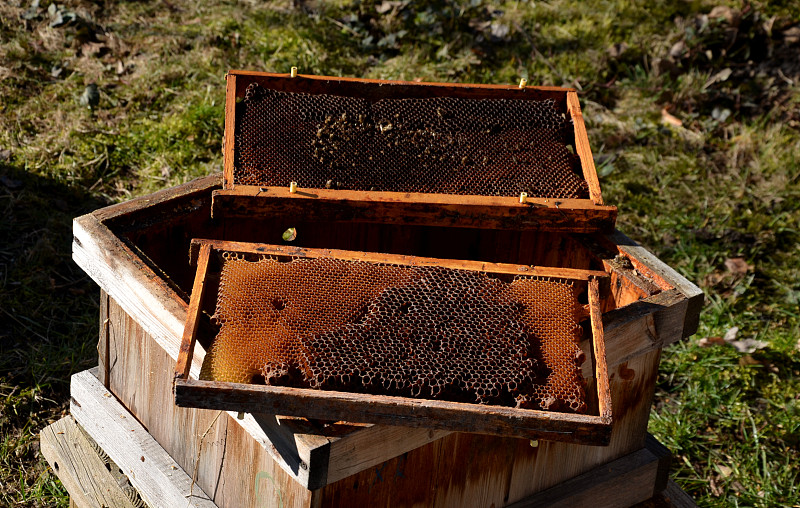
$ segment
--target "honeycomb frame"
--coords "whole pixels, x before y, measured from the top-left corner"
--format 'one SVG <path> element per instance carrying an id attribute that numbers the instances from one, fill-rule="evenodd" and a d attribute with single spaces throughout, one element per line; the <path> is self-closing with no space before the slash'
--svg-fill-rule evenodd
<path id="1" fill-rule="evenodd" d="M 193 240 L 192 257 L 196 260 L 197 270 L 185 331 L 176 369 L 175 395 L 177 404 L 189 407 L 254 412 L 265 412 L 329 420 L 342 420 L 395 425 L 417 426 L 536 439 L 540 438 L 587 444 L 602 445 L 608 443 L 612 421 L 610 392 L 605 357 L 600 309 L 600 292 L 607 287 L 608 279 L 606 272 L 439 259 L 323 249 L 310 249 L 223 241 Z M 592 414 L 578 414 L 481 404 L 461 401 L 421 399 L 404 396 L 283 386 L 257 385 L 220 381 L 199 380 L 189 375 L 204 308 L 208 310 L 209 294 L 213 292 L 216 269 L 211 268 L 224 254 L 242 259 L 277 257 L 306 261 L 343 260 L 348 262 L 403 266 L 414 269 L 451 270 L 510 276 L 522 274 L 535 280 L 546 278 L 579 282 L 587 285 L 589 303 L 583 306 L 590 323 L 592 350 L 587 361 L 593 361 L 596 395 L 592 394 Z"/>
<path id="2" fill-rule="evenodd" d="M 460 226 L 477 225 L 515 229 L 533 227 L 545 231 L 589 233 L 614 230 L 617 208 L 604 204 L 576 92 L 568 88 L 397 82 L 316 76 L 230 71 L 227 76 L 226 119 L 223 149 L 224 155 L 223 189 L 214 192 L 213 216 L 218 217 L 241 217 L 262 213 L 263 200 L 292 199 L 287 205 L 328 214 L 338 213 L 360 221 Z M 262 96 L 264 91 L 284 97 L 304 97 L 302 104 L 313 104 L 327 97 L 356 103 L 349 116 L 317 118 L 317 113 L 290 115 L 303 125 L 319 124 L 316 136 L 297 132 L 307 127 L 285 126 L 291 142 L 264 126 L 259 137 L 243 146 L 238 129 L 247 116 L 244 107 L 252 96 Z M 442 112 L 454 104 L 489 104 L 503 118 L 527 118 L 538 114 L 543 103 L 558 118 L 545 121 L 563 135 L 569 151 L 559 155 L 528 155 L 522 144 L 506 142 L 506 134 L 481 131 L 482 115 L 461 119 Z M 449 142 L 434 150 L 432 144 L 442 138 L 440 131 L 429 131 L 431 126 L 406 122 L 409 139 L 404 143 L 398 127 L 382 118 L 396 110 L 399 103 L 415 104 L 446 126 Z M 354 139 L 383 137 L 391 149 L 383 157 L 414 169 L 419 161 L 420 171 L 367 167 L 378 162 L 358 149 L 350 149 Z M 281 165 L 273 181 L 242 177 L 242 146 L 258 159 Z M 551 173 L 563 156 L 573 161 L 585 195 L 562 194 L 555 180 L 563 181 L 569 171 L 561 176 Z M 544 188 L 521 195 L 526 185 L 506 183 L 526 178 L 534 165 Z M 530 145 L 534 151 L 547 144 L 532 127 Z M 331 173 L 313 173 L 318 158 L 326 165 L 338 165 Z M 485 183 L 492 188 L 485 192 L 474 190 Z M 489 152 L 477 151 L 477 144 L 489 147 Z M 514 137 L 528 131 L 514 129 Z M 272 111 L 276 108 L 266 106 L 259 111 Z M 486 137 L 497 136 L 497 141 L 486 141 Z M 351 154 L 339 162 L 342 152 Z"/>

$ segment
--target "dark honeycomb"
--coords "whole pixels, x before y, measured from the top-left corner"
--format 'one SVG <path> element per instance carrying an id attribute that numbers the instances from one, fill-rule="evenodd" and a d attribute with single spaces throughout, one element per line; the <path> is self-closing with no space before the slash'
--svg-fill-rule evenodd
<path id="1" fill-rule="evenodd" d="M 321 94 L 292 93 L 266 89 L 254 83 L 247 87 L 245 99 L 238 104 L 235 143 L 234 184 L 269 186 L 288 186 L 294 180 L 302 187 L 498 196 L 517 196 L 524 191 L 531 197 L 588 198 L 588 185 L 581 175 L 580 161 L 567 144 L 572 122 L 556 109 L 554 100 L 464 99 L 460 98 L 384 99 L 372 102 L 365 99 Z"/>
<path id="2" fill-rule="evenodd" d="M 277 385 L 434 399 L 582 413 L 586 410 L 584 382 L 579 368 L 585 359 L 579 345 L 583 329 L 578 325 L 583 315 L 576 288 L 569 282 L 534 277 L 494 275 L 481 272 L 434 267 L 403 266 L 326 258 L 283 261 L 265 257 L 252 261 L 237 253 L 222 253 L 223 264 L 214 320 L 220 327 L 205 360 L 200 378 L 241 383 L 261 382 Z"/>

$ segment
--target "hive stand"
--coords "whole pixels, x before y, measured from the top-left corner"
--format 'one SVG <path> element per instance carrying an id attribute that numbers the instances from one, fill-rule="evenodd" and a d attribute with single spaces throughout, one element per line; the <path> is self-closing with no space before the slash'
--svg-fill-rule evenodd
<path id="1" fill-rule="evenodd" d="M 74 223 L 73 258 L 101 287 L 98 385 L 112 395 L 217 506 L 348 506 L 377 504 L 439 506 L 523 506 L 538 495 L 554 502 L 587 491 L 567 482 L 587 474 L 603 483 L 586 482 L 586 488 L 605 489 L 612 494 L 607 506 L 629 506 L 647 499 L 667 483 L 661 455 L 648 444 L 646 430 L 662 347 L 695 333 L 703 294 L 696 287 L 622 234 L 587 236 L 482 229 L 384 226 L 347 223 L 319 223 L 297 215 L 233 221 L 210 218 L 211 196 L 222 180 L 217 174 L 80 217 Z M 246 414 L 242 420 L 232 413 L 176 407 L 173 403 L 173 374 L 187 313 L 192 274 L 187 259 L 174 253 L 187 251 L 192 237 L 262 242 L 279 236 L 288 225 L 296 226 L 304 245 L 451 258 L 483 259 L 500 262 L 608 270 L 611 274 L 611 294 L 603 314 L 608 366 L 615 422 L 609 446 L 601 447 L 527 440 L 442 431 L 339 423 L 322 427 L 311 421 L 264 414 Z M 202 351 L 192 357 L 190 375 L 196 378 L 202 361 Z M 593 383 L 592 372 L 585 373 L 589 383 Z"/>

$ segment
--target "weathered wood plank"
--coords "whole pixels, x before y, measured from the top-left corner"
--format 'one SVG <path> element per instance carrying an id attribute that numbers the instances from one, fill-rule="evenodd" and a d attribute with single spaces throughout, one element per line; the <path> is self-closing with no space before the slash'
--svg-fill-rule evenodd
<path id="1" fill-rule="evenodd" d="M 178 406 L 248 412 L 270 408 L 282 414 L 330 420 L 350 420 L 387 425 L 434 428 L 443 430 L 476 432 L 502 436 L 556 440 L 584 444 L 604 445 L 608 443 L 612 422 L 598 416 L 562 413 L 443 401 L 285 387 L 177 379 L 175 386 L 175 401 Z"/>
<path id="2" fill-rule="evenodd" d="M 552 99 L 562 104 L 565 93 L 575 89 L 569 88 L 546 86 L 528 86 L 521 88 L 515 85 L 477 84 L 395 81 L 299 74 L 294 78 L 290 78 L 290 74 L 261 72 L 240 70 L 230 70 L 228 75 L 237 77 L 236 97 L 243 97 L 248 86 L 254 82 L 276 90 L 310 93 L 323 93 L 346 96 L 364 97 L 373 100 L 399 96 L 421 98 L 447 96 L 478 99 L 487 98 L 528 99 L 537 100 Z"/>
<path id="3" fill-rule="evenodd" d="M 588 289 L 588 299 L 590 311 L 590 325 L 592 332 L 592 341 L 595 370 L 595 380 L 597 388 L 598 402 L 598 411 L 601 418 L 610 422 L 612 418 L 612 403 L 608 375 L 607 361 L 602 318 L 600 310 L 601 303 L 600 296 L 599 282 L 596 278 L 592 278 L 589 282 Z"/>
<path id="4" fill-rule="evenodd" d="M 71 412 L 75 419 L 123 471 L 148 505 L 156 507 L 181 506 L 204 508 L 216 508 L 216 506 L 202 490 L 152 437 L 147 431 L 103 386 L 90 370 L 73 375 L 71 382 Z"/>
<path id="5" fill-rule="evenodd" d="M 225 115 L 225 121 L 223 143 L 223 186 L 227 189 L 232 189 L 234 185 L 235 130 L 237 83 L 237 75 L 229 72 L 226 76 L 226 92 Z"/>
<path id="6" fill-rule="evenodd" d="M 553 508 L 593 508 L 599 506 L 605 508 L 627 508 L 634 504 L 651 498 L 657 493 L 656 486 L 666 484 L 670 457 L 658 443 L 654 446 L 648 441 L 649 446 L 589 471 L 535 495 L 511 504 L 506 508 L 521 508 L 546 506 Z"/>
<path id="7" fill-rule="evenodd" d="M 133 505 L 118 481 L 106 466 L 106 461 L 100 457 L 76 423 L 72 416 L 67 416 L 43 429 L 40 433 L 40 451 L 66 489 L 75 505 L 81 508 L 99 508 L 108 507 L 133 508 Z"/>
<path id="8" fill-rule="evenodd" d="M 218 251 L 222 251 L 305 258 L 334 258 L 342 260 L 392 264 L 406 266 L 426 266 L 501 274 L 532 276 L 587 281 L 591 278 L 603 280 L 610 278 L 606 271 L 536 266 L 455 259 L 446 259 L 372 252 L 335 249 L 321 249 L 274 245 L 269 244 L 205 239 L 193 239 L 191 247 L 191 259 L 193 264 L 197 264 L 199 269 L 199 251 L 206 246 Z"/>
<path id="9" fill-rule="evenodd" d="M 572 91 L 566 93 L 566 100 L 567 110 L 573 121 L 574 129 L 575 145 L 576 151 L 580 159 L 584 178 L 588 184 L 590 197 L 593 202 L 597 205 L 603 205 L 603 201 L 601 193 L 599 180 L 597 175 L 585 125 L 582 114 L 578 97 L 576 92 Z"/>
<path id="10" fill-rule="evenodd" d="M 211 252 L 211 245 L 206 244 L 201 246 L 197 263 L 197 272 L 192 291 L 192 296 L 189 307 L 187 311 L 187 318 L 184 330 L 182 335 L 182 339 L 176 366 L 175 377 L 189 378 L 191 366 L 191 362 L 196 344 L 196 337 L 200 322 L 200 314 L 206 286 L 206 279 L 208 275 L 208 268 Z"/>
<path id="11" fill-rule="evenodd" d="M 589 200 L 575 199 L 547 199 L 529 198 L 527 204 L 519 204 L 519 198 L 481 196 L 316 189 L 291 194 L 287 188 L 247 186 L 213 192 L 212 214 L 214 218 L 293 217 L 299 216 L 311 221 L 330 220 L 374 223 L 518 230 L 535 229 L 539 231 L 587 233 L 612 231 L 617 213 L 616 207 L 596 205 Z"/>

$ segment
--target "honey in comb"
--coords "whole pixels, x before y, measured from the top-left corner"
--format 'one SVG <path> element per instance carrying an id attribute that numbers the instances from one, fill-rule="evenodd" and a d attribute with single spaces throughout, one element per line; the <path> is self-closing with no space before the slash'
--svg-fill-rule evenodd
<path id="1" fill-rule="evenodd" d="M 555 100 L 468 99 L 445 97 L 414 99 L 389 98 L 371 102 L 363 98 L 276 91 L 252 83 L 247 88 L 244 100 L 238 104 L 235 140 L 234 184 L 287 187 L 292 180 L 307 188 L 322 188 L 499 196 L 517 196 L 524 191 L 531 197 L 588 198 L 588 186 L 580 173 L 580 160 L 569 148 L 571 122 L 555 106 Z"/>
<path id="2" fill-rule="evenodd" d="M 221 326 L 202 367 L 201 379 L 247 383 L 259 378 L 268 384 L 433 399 L 581 413 L 586 410 L 584 381 L 579 368 L 584 359 L 578 344 L 583 332 L 579 324 L 582 314 L 575 287 L 569 282 L 535 277 L 513 276 L 502 278 L 480 272 L 434 267 L 406 266 L 324 258 L 281 261 L 265 257 L 253 262 L 233 253 L 224 253 L 215 319 Z"/>

